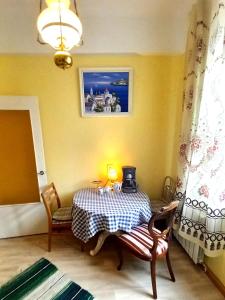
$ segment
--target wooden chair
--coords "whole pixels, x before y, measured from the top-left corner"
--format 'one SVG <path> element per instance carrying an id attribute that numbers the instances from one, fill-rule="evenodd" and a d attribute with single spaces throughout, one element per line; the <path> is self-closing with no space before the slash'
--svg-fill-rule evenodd
<path id="1" fill-rule="evenodd" d="M 118 244 L 117 249 L 119 257 L 119 264 L 117 268 L 119 270 L 121 269 L 123 262 L 122 250 L 121 246 L 123 246 L 136 256 L 141 259 L 150 262 L 151 276 L 152 281 L 153 297 L 155 299 L 157 299 L 156 279 L 156 263 L 157 259 L 166 257 L 166 260 L 171 279 L 175 283 L 175 278 L 172 269 L 169 256 L 169 243 L 171 236 L 171 230 L 173 222 L 175 212 L 178 205 L 179 201 L 172 201 L 168 206 L 162 207 L 160 211 L 153 214 L 148 224 L 147 223 L 133 228 L 130 233 L 125 233 L 117 237 Z M 167 225 L 166 230 L 160 231 L 154 227 L 155 220 L 163 216 L 167 216 Z"/>
<path id="2" fill-rule="evenodd" d="M 53 183 L 52 183 L 45 187 L 45 188 L 41 193 L 42 198 L 45 206 L 48 218 L 48 250 L 50 253 L 51 249 L 51 243 L 52 235 L 55 234 L 65 233 L 65 230 L 71 230 L 72 216 L 71 212 L 72 208 L 73 207 L 61 207 L 61 202 L 55 187 Z"/>
<path id="3" fill-rule="evenodd" d="M 168 176 L 166 176 L 164 180 L 163 186 L 162 189 L 161 198 L 159 199 L 155 199 L 151 200 L 151 209 L 153 213 L 159 211 L 161 208 L 162 207 L 169 204 L 170 202 L 174 200 L 174 196 L 176 187 L 175 182 L 172 177 Z"/>

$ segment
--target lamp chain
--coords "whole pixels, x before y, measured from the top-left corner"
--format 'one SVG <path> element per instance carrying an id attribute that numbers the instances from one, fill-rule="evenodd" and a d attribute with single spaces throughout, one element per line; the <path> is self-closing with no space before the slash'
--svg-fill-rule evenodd
<path id="1" fill-rule="evenodd" d="M 79 19 L 79 15 L 77 5 L 77 1 L 76 0 L 72 1 L 74 2 L 74 8 L 75 12 Z M 84 42 L 82 37 L 82 35 L 79 43 L 79 46 L 81 46 L 85 43 Z"/>
<path id="2" fill-rule="evenodd" d="M 39 31 L 37 37 L 37 42 L 41 44 L 42 45 L 46 45 L 46 43 L 42 41 L 41 37 L 40 36 Z M 40 0 L 39 9 L 41 14 L 42 11 L 43 5 L 43 0 Z"/>
<path id="3" fill-rule="evenodd" d="M 62 28 L 61 24 L 62 24 L 61 12 L 61 8 L 60 4 L 61 0 L 58 0 L 59 6 L 59 12 L 60 26 L 60 34 L 61 44 L 60 45 L 61 49 L 59 50 L 64 50 L 63 40 L 62 35 Z"/>
<path id="4" fill-rule="evenodd" d="M 74 0 L 74 7 L 76 15 L 79 17 L 78 11 L 77 7 L 76 0 Z"/>

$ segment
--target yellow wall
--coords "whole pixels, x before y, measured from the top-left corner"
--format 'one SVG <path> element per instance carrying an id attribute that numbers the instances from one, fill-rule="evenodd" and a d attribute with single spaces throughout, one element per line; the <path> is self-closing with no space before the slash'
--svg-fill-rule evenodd
<path id="1" fill-rule="evenodd" d="M 207 265 L 213 273 L 214 273 L 224 286 L 225 288 L 225 254 L 222 254 L 224 255 L 218 257 L 212 258 L 207 257 L 206 259 L 206 263 Z"/>
<path id="2" fill-rule="evenodd" d="M 0 56 L 0 95 L 34 95 L 39 97 L 39 101 L 48 179 L 55 182 L 60 194 L 66 201 L 70 200 L 75 190 L 81 187 L 90 185 L 90 181 L 102 176 L 106 172 L 106 163 L 115 163 L 117 167 L 124 165 L 133 165 L 137 167 L 137 179 L 140 187 L 154 197 L 159 195 L 163 177 L 167 174 L 175 175 L 175 154 L 174 150 L 178 127 L 175 125 L 179 122 L 176 111 L 180 109 L 181 104 L 183 65 L 183 56 L 162 56 L 112 55 L 74 56 L 74 66 L 69 70 L 63 71 L 54 65 L 52 56 L 10 56 Z M 81 118 L 80 113 L 80 99 L 78 67 L 132 67 L 134 71 L 133 102 L 133 114 L 128 117 L 111 117 Z"/>

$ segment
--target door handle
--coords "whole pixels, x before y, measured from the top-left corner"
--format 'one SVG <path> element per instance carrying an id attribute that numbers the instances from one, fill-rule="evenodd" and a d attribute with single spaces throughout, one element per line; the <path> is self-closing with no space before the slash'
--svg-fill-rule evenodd
<path id="1" fill-rule="evenodd" d="M 41 171 L 36 174 L 40 175 L 44 175 L 45 173 L 45 172 L 41 170 Z"/>

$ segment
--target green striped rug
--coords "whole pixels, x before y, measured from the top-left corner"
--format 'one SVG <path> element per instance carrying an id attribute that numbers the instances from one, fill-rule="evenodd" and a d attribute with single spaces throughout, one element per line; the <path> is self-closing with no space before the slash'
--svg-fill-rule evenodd
<path id="1" fill-rule="evenodd" d="M 66 275 L 58 271 L 57 267 L 47 260 L 47 259 L 43 258 L 28 268 L 18 275 L 14 277 L 0 288 L 0 300 L 18 300 L 22 299 L 31 300 L 72 300 L 91 300 L 95 298 L 87 291 L 83 289 L 77 284 L 68 279 Z"/>

